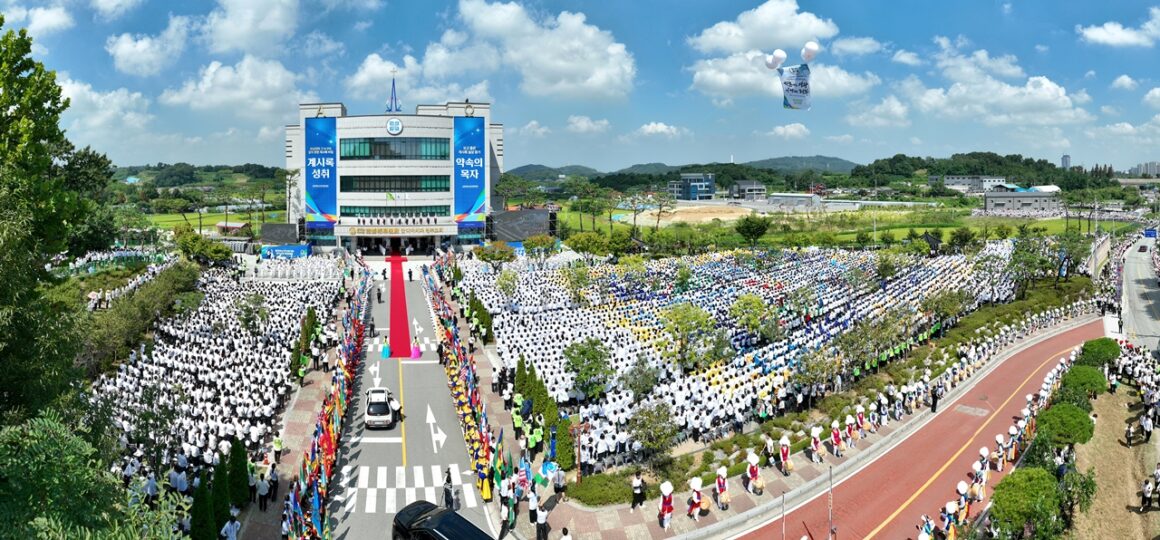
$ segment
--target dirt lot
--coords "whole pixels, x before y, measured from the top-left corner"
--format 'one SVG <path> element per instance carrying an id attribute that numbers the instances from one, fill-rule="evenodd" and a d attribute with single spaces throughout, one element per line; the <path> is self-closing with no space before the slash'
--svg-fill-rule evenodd
<path id="1" fill-rule="evenodd" d="M 1094 411 L 1098 416 L 1095 433 L 1091 441 L 1077 449 L 1077 464 L 1080 471 L 1095 466 L 1098 486 L 1095 501 L 1088 512 L 1077 517 L 1074 532 L 1075 539 L 1160 539 L 1160 509 L 1154 505 L 1151 511 L 1141 514 L 1137 512 L 1140 502 L 1140 487 L 1145 477 L 1151 474 L 1157 461 L 1157 444 L 1160 440 L 1156 436 L 1148 445 L 1140 442 L 1138 426 L 1135 444 L 1129 450 L 1124 441 L 1125 426 L 1128 418 L 1138 418 L 1140 410 L 1139 399 L 1128 395 L 1132 388 L 1122 387 L 1115 395 L 1103 394 L 1094 402 Z M 1128 403 L 1135 405 L 1129 410 Z"/>
<path id="2" fill-rule="evenodd" d="M 714 206 L 680 206 L 674 211 L 665 215 L 661 218 L 661 226 L 682 222 L 694 224 L 707 223 L 719 218 L 723 221 L 730 221 L 738 219 L 751 213 L 750 209 L 742 207 L 712 205 Z M 641 214 L 638 219 L 638 223 L 656 223 L 656 211 L 649 211 Z"/>

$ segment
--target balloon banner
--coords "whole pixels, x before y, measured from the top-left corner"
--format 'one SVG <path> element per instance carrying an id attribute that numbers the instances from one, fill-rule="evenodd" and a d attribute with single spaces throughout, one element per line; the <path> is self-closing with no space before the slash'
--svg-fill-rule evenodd
<path id="1" fill-rule="evenodd" d="M 783 87 L 783 106 L 787 109 L 809 110 L 811 106 L 810 101 L 810 85 L 809 81 L 810 71 L 808 63 L 795 66 L 782 67 L 777 69 Z"/>

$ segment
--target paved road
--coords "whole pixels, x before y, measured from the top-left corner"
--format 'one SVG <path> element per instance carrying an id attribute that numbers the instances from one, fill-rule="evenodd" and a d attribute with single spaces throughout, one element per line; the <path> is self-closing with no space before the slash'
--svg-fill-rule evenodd
<path id="1" fill-rule="evenodd" d="M 994 435 L 1006 431 L 1024 404 L 1023 396 L 1039 388 L 1043 377 L 1060 357 L 1084 341 L 1103 336 L 1103 323 L 1097 320 L 1032 345 L 1003 362 L 955 401 L 940 407 L 939 413 L 925 426 L 884 455 L 835 485 L 833 513 L 838 539 L 869 538 L 897 539 L 914 538 L 919 517 L 925 513 L 934 515 L 941 506 L 954 498 L 954 485 L 966 478 L 980 446 L 994 446 Z M 797 539 L 806 534 L 815 539 L 825 539 L 828 526 L 828 498 L 824 493 L 788 513 L 785 519 L 786 538 Z M 741 537 L 749 540 L 781 538 L 782 520 L 778 517 Z M 1000 479 L 993 475 L 990 487 Z"/>
<path id="2" fill-rule="evenodd" d="M 1160 339 L 1160 290 L 1157 286 L 1157 276 L 1153 269 L 1151 259 L 1151 250 L 1156 247 L 1155 239 L 1142 238 L 1126 252 L 1124 268 L 1124 297 L 1123 304 L 1124 326 L 1123 333 L 1134 343 L 1147 346 L 1154 351 L 1160 349 L 1157 344 Z M 1143 244 L 1149 251 L 1139 253 L 1138 248 Z"/>
<path id="3" fill-rule="evenodd" d="M 357 382 L 350 421 L 343 435 L 344 445 L 336 476 L 340 485 L 335 489 L 329 513 L 335 521 L 334 539 L 388 538 L 394 514 L 406 505 L 417 500 L 427 500 L 441 505 L 444 472 L 450 467 L 460 490 L 461 514 L 492 535 L 479 493 L 475 490 L 465 446 L 447 387 L 442 367 L 438 363 L 431 315 L 419 283 L 406 283 L 408 317 L 411 321 L 410 335 L 418 337 L 423 355 L 417 359 L 381 358 L 381 351 L 388 329 L 390 298 L 388 281 L 382 304 L 371 302 L 378 336 L 369 343 L 364 371 Z M 363 396 L 366 390 L 376 385 L 388 387 L 401 402 L 406 419 L 392 430 L 365 430 L 362 425 L 365 406 Z"/>

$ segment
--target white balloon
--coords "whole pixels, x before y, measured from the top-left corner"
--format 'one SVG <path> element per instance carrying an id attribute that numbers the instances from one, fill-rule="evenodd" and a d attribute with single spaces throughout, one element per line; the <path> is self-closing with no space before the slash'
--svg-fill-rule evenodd
<path id="1" fill-rule="evenodd" d="M 772 55 L 767 55 L 765 61 L 767 68 L 772 70 L 778 68 L 783 64 L 787 57 L 787 53 L 781 49 L 776 49 Z"/>
<path id="2" fill-rule="evenodd" d="M 801 52 L 801 56 L 806 63 L 811 62 L 816 56 L 821 48 L 815 41 L 806 42 Z"/>

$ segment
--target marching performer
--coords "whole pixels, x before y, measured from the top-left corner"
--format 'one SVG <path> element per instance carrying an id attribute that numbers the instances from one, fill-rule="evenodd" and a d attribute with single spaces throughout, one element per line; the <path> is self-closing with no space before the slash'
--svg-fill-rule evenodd
<path id="1" fill-rule="evenodd" d="M 853 416 L 847 415 L 846 418 L 846 425 L 844 435 L 846 441 L 849 448 L 853 448 L 856 447 L 856 442 L 859 438 L 859 434 L 855 428 L 855 421 Z"/>
<path id="2" fill-rule="evenodd" d="M 722 466 L 717 469 L 717 476 L 715 485 L 715 489 L 717 504 L 720 510 L 725 510 L 729 509 L 730 499 L 727 486 L 727 468 Z"/>
<path id="3" fill-rule="evenodd" d="M 1003 435 L 1000 434 L 995 436 L 996 446 L 995 450 L 992 456 L 992 461 L 995 463 L 997 471 L 1001 472 L 1005 469 L 1007 453 Z"/>
<path id="4" fill-rule="evenodd" d="M 1007 459 L 1009 463 L 1015 463 L 1022 441 L 1018 438 L 1019 432 L 1017 426 L 1011 426 L 1008 430 L 1009 439 L 1007 445 L 1008 456 Z"/>
<path id="5" fill-rule="evenodd" d="M 970 489 L 970 493 L 974 501 L 978 502 L 983 500 L 985 496 L 985 488 L 986 476 L 985 469 L 979 462 L 975 462 L 971 465 L 973 470 L 972 483 Z"/>
<path id="6" fill-rule="evenodd" d="M 844 445 L 841 432 L 839 429 L 839 424 L 837 420 L 831 422 L 831 432 L 830 436 L 832 447 L 832 452 L 835 457 L 842 458 L 842 449 Z"/>
<path id="7" fill-rule="evenodd" d="M 822 428 L 820 426 L 811 427 L 811 441 L 810 445 L 811 451 L 811 460 L 814 462 L 819 464 L 823 462 L 822 452 L 822 443 L 820 436 L 822 432 Z"/>
<path id="8" fill-rule="evenodd" d="M 859 438 L 862 439 L 866 436 L 866 425 L 865 408 L 861 405 L 856 406 L 856 424 L 859 434 Z"/>
<path id="9" fill-rule="evenodd" d="M 760 487 L 760 478 L 758 465 L 759 461 L 759 457 L 754 453 L 750 452 L 747 457 L 748 466 L 746 472 L 747 486 L 749 493 L 756 493 Z"/>
<path id="10" fill-rule="evenodd" d="M 695 477 L 689 480 L 689 485 L 692 491 L 691 498 L 690 498 L 687 512 L 687 516 L 695 521 L 699 521 L 699 514 L 702 507 L 702 503 L 703 497 L 701 492 L 702 482 L 700 477 Z"/>
<path id="11" fill-rule="evenodd" d="M 674 511 L 673 498 L 673 487 L 670 481 L 666 481 L 661 484 L 660 489 L 662 496 L 660 500 L 659 512 L 659 516 L 662 528 L 666 530 L 670 527 L 672 515 Z"/>
<path id="12" fill-rule="evenodd" d="M 793 465 L 790 459 L 790 441 L 787 435 L 783 435 L 779 441 L 780 447 L 780 459 L 782 466 L 783 475 L 788 477 L 793 469 Z"/>

